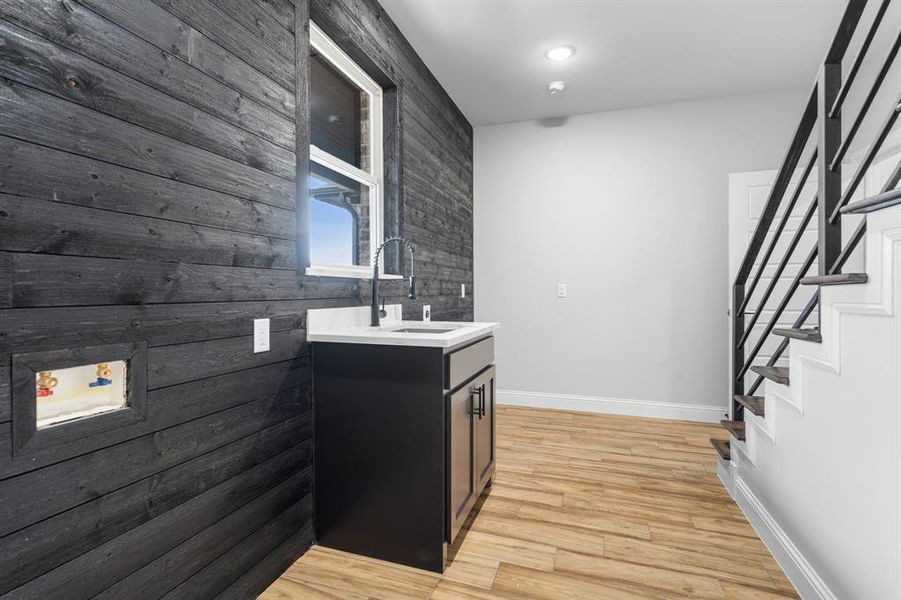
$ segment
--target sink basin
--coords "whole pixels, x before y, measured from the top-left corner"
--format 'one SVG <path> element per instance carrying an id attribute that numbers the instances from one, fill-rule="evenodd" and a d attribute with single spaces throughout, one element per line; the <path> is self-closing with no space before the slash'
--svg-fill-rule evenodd
<path id="1" fill-rule="evenodd" d="M 441 334 L 450 332 L 455 330 L 455 328 L 448 329 L 446 328 L 418 328 L 413 327 L 409 328 L 404 328 L 392 330 L 392 332 L 401 333 L 411 333 L 434 334 Z"/>

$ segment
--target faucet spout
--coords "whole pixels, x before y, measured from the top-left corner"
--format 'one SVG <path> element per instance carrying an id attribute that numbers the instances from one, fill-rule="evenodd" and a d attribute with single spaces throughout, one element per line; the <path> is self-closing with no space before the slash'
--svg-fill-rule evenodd
<path id="1" fill-rule="evenodd" d="M 415 245 L 399 236 L 395 236 L 388 238 L 378 246 L 374 254 L 372 263 L 373 269 L 371 281 L 371 326 L 375 327 L 380 325 L 380 319 L 388 314 L 383 310 L 379 308 L 379 261 L 382 250 L 389 242 L 395 242 L 403 244 L 410 251 L 411 272 L 410 277 L 408 298 L 416 300 L 416 284 L 414 272 L 414 260 Z"/>

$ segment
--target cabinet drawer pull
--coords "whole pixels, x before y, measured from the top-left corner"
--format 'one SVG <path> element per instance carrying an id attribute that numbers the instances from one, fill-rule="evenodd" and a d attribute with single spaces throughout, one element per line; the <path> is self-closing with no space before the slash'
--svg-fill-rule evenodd
<path id="1" fill-rule="evenodd" d="M 480 418 L 486 416 L 486 396 L 485 383 L 480 388 L 480 406 L 481 414 Z"/>
<path id="2" fill-rule="evenodd" d="M 484 414 L 484 386 L 480 386 L 472 389 L 470 393 L 471 400 L 474 396 L 478 396 L 479 400 L 478 406 L 477 407 L 473 401 L 472 405 L 471 414 L 478 416 L 480 420 Z"/>

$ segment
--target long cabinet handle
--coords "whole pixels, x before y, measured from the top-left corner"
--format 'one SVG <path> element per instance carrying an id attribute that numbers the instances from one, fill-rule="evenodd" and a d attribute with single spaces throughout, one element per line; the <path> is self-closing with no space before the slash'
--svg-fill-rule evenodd
<path id="1" fill-rule="evenodd" d="M 485 383 L 480 388 L 480 419 L 486 415 L 486 396 Z"/>
<path id="2" fill-rule="evenodd" d="M 473 397 L 477 395 L 479 399 L 477 407 L 476 407 L 474 402 L 472 402 L 473 407 L 471 410 L 471 414 L 478 416 L 480 420 L 484 414 L 484 386 L 479 386 L 481 387 L 473 388 L 470 392 L 471 402 Z"/>

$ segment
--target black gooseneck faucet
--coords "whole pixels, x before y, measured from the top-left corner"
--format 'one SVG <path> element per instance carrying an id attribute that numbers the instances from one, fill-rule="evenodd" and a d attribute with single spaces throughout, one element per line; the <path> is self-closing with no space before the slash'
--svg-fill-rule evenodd
<path id="1" fill-rule="evenodd" d="M 378 246 L 374 254 L 372 265 L 373 265 L 373 271 L 371 281 L 371 326 L 375 327 L 380 325 L 380 318 L 387 315 L 386 310 L 379 308 L 379 261 L 382 250 L 389 242 L 397 242 L 402 244 L 409 250 L 410 254 L 411 271 L 408 298 L 416 300 L 416 288 L 413 262 L 415 247 L 412 243 L 399 236 L 396 236 L 388 238 Z"/>

